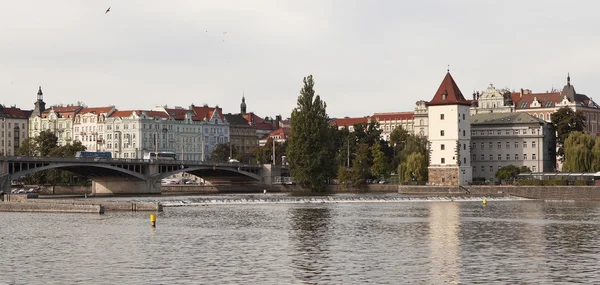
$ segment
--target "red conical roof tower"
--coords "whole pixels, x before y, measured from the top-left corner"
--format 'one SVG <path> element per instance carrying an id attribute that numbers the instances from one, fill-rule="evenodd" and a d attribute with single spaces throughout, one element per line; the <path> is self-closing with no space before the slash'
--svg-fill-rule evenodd
<path id="1" fill-rule="evenodd" d="M 427 103 L 427 106 L 446 105 L 466 105 L 470 106 L 472 102 L 466 100 L 456 83 L 448 71 L 432 100 Z"/>

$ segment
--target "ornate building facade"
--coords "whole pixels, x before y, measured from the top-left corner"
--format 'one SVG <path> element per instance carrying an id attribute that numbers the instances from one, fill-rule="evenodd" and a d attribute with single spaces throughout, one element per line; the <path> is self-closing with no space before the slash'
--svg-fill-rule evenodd
<path id="1" fill-rule="evenodd" d="M 0 128 L 1 132 L 0 141 L 0 153 L 10 156 L 18 155 L 18 149 L 22 143 L 28 136 L 28 121 L 31 111 L 25 111 L 15 107 L 6 107 L 0 104 Z"/>

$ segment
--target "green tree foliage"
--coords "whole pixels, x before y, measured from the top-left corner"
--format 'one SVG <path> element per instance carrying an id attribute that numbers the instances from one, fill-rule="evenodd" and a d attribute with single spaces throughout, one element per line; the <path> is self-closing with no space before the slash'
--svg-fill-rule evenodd
<path id="1" fill-rule="evenodd" d="M 379 122 L 372 120 L 365 124 L 356 124 L 352 127 L 354 127 L 354 133 L 358 144 L 366 144 L 370 147 L 374 145 L 375 143 L 379 143 L 381 139 L 381 135 L 382 131 L 379 127 Z"/>
<path id="2" fill-rule="evenodd" d="M 35 140 L 31 138 L 26 138 L 18 149 L 17 152 L 19 156 L 36 156 L 37 152 L 37 148 Z"/>
<path id="3" fill-rule="evenodd" d="M 372 145 L 370 149 L 371 150 L 371 154 L 373 158 L 373 164 L 371 168 L 371 172 L 373 176 L 379 178 L 383 177 L 384 178 L 388 178 L 390 174 L 390 169 L 389 165 L 387 161 L 387 157 L 381 149 L 381 145 L 379 142 Z"/>
<path id="4" fill-rule="evenodd" d="M 565 143 L 571 132 L 578 131 L 583 131 L 585 127 L 585 118 L 584 114 L 580 111 L 574 111 L 569 107 L 563 107 L 552 114 L 551 121 L 557 133 L 557 143 L 558 147 L 557 154 L 564 162 L 565 156 Z"/>
<path id="5" fill-rule="evenodd" d="M 41 132 L 38 136 L 34 138 L 36 149 L 37 155 L 45 157 L 50 155 L 54 148 L 58 147 L 58 138 L 52 131 L 46 130 Z"/>
<path id="6" fill-rule="evenodd" d="M 505 181 L 514 181 L 518 176 L 521 172 L 522 168 L 512 165 L 508 165 L 503 167 L 502 167 L 496 171 L 495 176 L 498 180 Z"/>
<path id="7" fill-rule="evenodd" d="M 300 92 L 297 102 L 297 107 L 292 111 L 291 118 L 291 131 L 289 136 L 287 152 L 290 166 L 291 175 L 301 187 L 315 191 L 323 191 L 329 180 L 335 176 L 335 152 L 333 139 L 326 110 L 326 103 L 322 101 L 319 95 L 315 95 L 313 76 L 304 77 L 304 85 Z"/>
<path id="8" fill-rule="evenodd" d="M 273 139 L 269 138 L 264 146 L 258 146 L 252 149 L 251 151 L 257 163 L 262 164 L 269 164 L 273 163 L 272 157 L 273 155 Z M 281 161 L 281 157 L 286 155 L 288 142 L 281 143 L 275 142 L 275 151 L 276 159 L 275 164 L 280 165 L 282 160 Z"/>
<path id="9" fill-rule="evenodd" d="M 352 184 L 352 177 L 351 172 L 347 168 L 343 166 L 339 166 L 338 169 L 337 174 L 338 180 L 343 189 L 346 189 L 351 188 Z"/>
<path id="10" fill-rule="evenodd" d="M 405 164 L 404 175 L 401 177 L 405 180 L 402 181 L 427 181 L 427 163 L 425 155 L 418 152 L 416 152 L 409 155 Z"/>
<path id="11" fill-rule="evenodd" d="M 366 180 L 370 177 L 371 173 L 370 152 L 369 145 L 365 143 L 359 145 L 356 155 L 352 163 L 351 173 L 352 187 L 358 189 L 364 189 L 366 185 Z"/>
<path id="12" fill-rule="evenodd" d="M 222 143 L 224 144 L 219 144 L 215 147 L 211 153 L 210 160 L 213 162 L 228 162 L 230 158 L 235 158 L 237 155 L 237 150 L 229 143 Z M 231 152 L 231 157 L 230 154 L 230 150 Z"/>
<path id="13" fill-rule="evenodd" d="M 564 162 L 562 168 L 563 172 L 578 172 L 599 171 L 596 169 L 592 169 L 593 161 L 592 148 L 594 147 L 595 141 L 590 135 L 582 132 L 572 132 L 564 142 Z"/>

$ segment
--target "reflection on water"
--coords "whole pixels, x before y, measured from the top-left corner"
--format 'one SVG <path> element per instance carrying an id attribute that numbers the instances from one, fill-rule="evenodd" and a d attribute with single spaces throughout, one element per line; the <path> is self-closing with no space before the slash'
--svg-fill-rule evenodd
<path id="1" fill-rule="evenodd" d="M 458 236 L 460 222 L 459 203 L 431 203 L 429 206 L 429 225 L 430 231 L 429 236 L 431 265 L 430 272 L 433 282 L 439 284 L 446 283 L 455 284 L 459 282 L 458 270 L 461 264 L 460 257 L 460 246 Z"/>
<path id="2" fill-rule="evenodd" d="M 327 276 L 324 275 L 328 268 L 329 258 L 328 237 L 329 231 L 328 227 L 331 217 L 330 208 L 293 208 L 289 209 L 290 231 L 289 238 L 291 247 L 294 249 L 290 254 L 292 266 L 294 270 L 294 275 L 297 279 L 311 283 L 318 283 L 322 280 L 327 280 Z"/>
<path id="3" fill-rule="evenodd" d="M 148 213 L 108 213 L 104 215 L 10 213 L 0 213 L 0 237 L 3 265 L 1 284 L 222 284 L 499 284 L 600 283 L 600 204 L 563 203 L 536 201 L 491 201 L 485 208 L 481 202 L 436 202 L 382 203 L 354 201 L 350 203 L 239 204 L 168 208 L 158 215 L 156 230 L 149 226 Z"/>

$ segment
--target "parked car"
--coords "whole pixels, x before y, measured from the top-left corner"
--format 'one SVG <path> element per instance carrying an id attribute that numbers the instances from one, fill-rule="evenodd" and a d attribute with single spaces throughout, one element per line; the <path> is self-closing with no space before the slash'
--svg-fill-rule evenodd
<path id="1" fill-rule="evenodd" d="M 385 184 L 388 182 L 384 179 L 381 179 L 379 182 L 379 184 Z"/>

